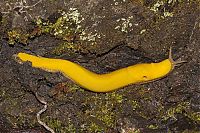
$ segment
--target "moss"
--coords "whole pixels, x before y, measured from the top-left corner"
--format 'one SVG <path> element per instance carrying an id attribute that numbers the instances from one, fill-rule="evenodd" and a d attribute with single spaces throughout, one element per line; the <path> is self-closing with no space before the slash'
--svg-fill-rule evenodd
<path id="1" fill-rule="evenodd" d="M 69 118 L 68 119 L 64 125 L 60 120 L 48 117 L 46 117 L 45 119 L 44 117 L 44 122 L 57 133 L 75 133 L 76 131 L 76 130 L 73 124 Z"/>
<path id="2" fill-rule="evenodd" d="M 27 44 L 29 36 L 29 34 L 25 34 L 19 29 L 14 29 L 8 32 L 8 40 L 9 38 L 8 43 L 11 45 L 15 45 L 13 44 L 18 43 Z"/>
<path id="3" fill-rule="evenodd" d="M 79 44 L 79 39 L 84 36 L 82 35 L 82 34 L 84 30 L 81 25 L 81 23 L 84 19 L 81 15 L 76 8 L 70 8 L 68 12 L 60 11 L 58 11 L 59 17 L 54 21 L 56 22 L 50 22 L 49 20 L 43 21 L 42 19 L 38 18 L 35 22 L 38 29 L 39 34 L 49 34 L 54 36 L 55 37 L 64 41 L 64 43 L 59 44 L 58 47 L 55 48 L 52 53 L 58 55 L 60 55 L 64 53 L 69 53 L 69 50 L 71 50 L 71 52 L 74 52 L 78 50 L 80 48 L 76 45 Z M 83 35 L 85 36 L 87 35 Z"/>
<path id="4" fill-rule="evenodd" d="M 112 106 L 111 102 L 107 101 L 104 105 L 102 102 L 99 102 L 97 103 L 98 107 L 96 107 L 94 111 L 91 112 L 92 115 L 96 117 L 96 118 L 102 122 L 103 122 L 103 124 L 107 127 L 111 128 L 113 127 L 115 123 L 114 123 L 116 115 L 113 111 L 112 108 L 113 110 L 113 104 Z"/>
<path id="5" fill-rule="evenodd" d="M 89 125 L 88 130 L 90 132 L 96 133 L 99 132 L 103 132 L 103 128 L 95 123 L 93 122 Z"/>
<path id="6" fill-rule="evenodd" d="M 191 119 L 199 124 L 200 124 L 200 113 L 198 112 L 191 112 L 193 111 L 189 112 L 191 111 L 187 112 L 187 115 L 185 116 L 187 116 Z"/>
<path id="7" fill-rule="evenodd" d="M 196 130 L 192 131 L 194 130 L 189 130 L 187 129 L 182 132 L 183 133 L 199 133 L 199 131 L 194 131 Z"/>
<path id="8" fill-rule="evenodd" d="M 86 129 L 87 131 L 94 132 L 106 131 L 107 129 L 111 129 L 116 127 L 117 116 L 121 111 L 121 106 L 123 99 L 123 95 L 120 94 L 116 92 L 111 92 L 113 93 L 99 94 L 95 94 L 95 96 L 93 96 L 87 97 L 85 102 L 84 103 L 85 106 L 92 106 L 92 108 L 87 108 L 85 111 L 85 116 L 89 118 L 91 120 L 87 122 L 86 121 L 86 125 L 90 125 L 86 127 Z M 94 105 L 96 106 L 93 106 Z"/>
<path id="9" fill-rule="evenodd" d="M 122 132 L 125 133 L 141 133 L 140 129 L 132 128 L 126 128 L 125 130 L 124 128 Z"/>
<path id="10" fill-rule="evenodd" d="M 189 108 L 190 103 L 188 102 L 183 102 L 174 107 L 169 108 L 166 112 L 166 115 L 163 116 L 163 120 L 166 120 L 170 118 L 175 118 L 175 114 L 179 113 L 182 114 L 184 110 L 184 113 L 186 109 Z"/>
<path id="11" fill-rule="evenodd" d="M 199 112 L 195 112 L 191 110 L 190 106 L 190 102 L 182 102 L 180 103 L 174 107 L 169 108 L 168 110 L 164 112 L 164 110 L 159 111 L 163 113 L 160 114 L 163 120 L 165 121 L 169 119 L 169 118 L 173 118 L 176 119 L 175 115 L 177 114 L 181 114 L 188 118 L 189 118 L 193 121 L 198 123 L 199 125 L 200 123 L 200 116 Z"/>
<path id="12" fill-rule="evenodd" d="M 31 38 L 33 38 L 39 36 L 43 34 L 48 34 L 60 40 L 62 40 L 62 43 L 58 45 L 55 49 L 50 52 L 53 54 L 60 55 L 65 54 L 69 54 L 74 53 L 81 50 L 85 50 L 86 49 L 81 49 L 81 46 L 84 41 L 89 41 L 91 45 L 91 46 L 96 44 L 96 38 L 100 38 L 101 36 L 96 33 L 86 33 L 85 29 L 83 28 L 81 24 L 84 19 L 77 9 L 75 8 L 70 8 L 67 12 L 63 11 L 58 11 L 54 14 L 51 15 L 54 16 L 55 20 L 44 20 L 40 18 L 37 18 L 34 22 L 34 29 L 28 29 L 31 31 L 26 33 L 26 32 L 19 29 L 14 29 L 8 32 L 8 36 L 9 42 L 10 45 L 14 45 L 16 43 L 27 44 Z"/>
<path id="13" fill-rule="evenodd" d="M 106 127 L 113 128 L 115 126 L 115 122 L 117 114 L 114 109 L 118 104 L 118 108 L 120 103 L 121 105 L 123 98 L 122 100 L 122 95 L 118 94 L 115 92 L 111 93 L 107 93 L 105 97 L 105 102 L 100 103 L 100 106 L 98 103 L 97 105 L 99 105 L 97 108 L 96 113 L 95 111 L 95 116 L 104 123 Z M 119 107 L 118 110 L 119 111 L 120 111 Z"/>
<path id="14" fill-rule="evenodd" d="M 54 36 L 65 41 L 68 41 L 64 44 L 71 44 L 74 43 L 74 40 L 78 34 L 80 34 L 83 30 L 80 24 L 82 21 L 83 20 L 84 20 L 76 8 L 70 8 L 68 12 L 67 13 L 63 11 L 58 11 L 59 14 L 61 14 L 61 17 L 57 18 L 57 19 L 54 24 L 48 20 L 45 20 L 45 21 L 39 18 L 35 20 L 35 27 L 31 32 L 27 33 L 19 29 L 13 29 L 10 31 L 8 33 L 9 44 L 13 45 L 16 43 L 28 44 L 28 39 L 33 37 L 38 36 L 42 34 L 49 34 Z M 68 45 L 63 48 L 68 48 L 67 46 L 72 46 L 70 45 Z"/>
<path id="15" fill-rule="evenodd" d="M 69 54 L 73 52 L 74 53 L 79 49 L 75 47 L 77 46 L 76 45 L 72 43 L 68 42 L 64 42 L 64 43 L 59 44 L 51 53 L 59 56 L 60 55 L 64 53 L 65 53 Z"/>
<path id="16" fill-rule="evenodd" d="M 6 93 L 7 89 L 2 87 L 0 90 L 0 98 L 2 99 L 6 97 Z"/>
<path id="17" fill-rule="evenodd" d="M 119 94 L 115 92 L 111 92 L 113 93 L 106 93 L 106 95 L 105 99 L 107 100 L 108 99 L 112 101 L 112 102 L 121 103 L 122 103 L 123 99 L 123 95 Z"/>
<path id="18" fill-rule="evenodd" d="M 132 106 L 133 110 L 135 110 L 141 106 L 139 104 L 136 100 L 132 100 L 131 104 L 132 102 Z"/>
<path id="19" fill-rule="evenodd" d="M 85 90 L 79 86 L 75 84 L 71 84 L 73 85 L 68 86 L 69 90 L 73 92 L 77 91 L 78 90 L 82 92 L 86 91 Z"/>
<path id="20" fill-rule="evenodd" d="M 37 122 L 35 118 L 35 116 L 32 116 L 26 114 L 31 112 L 25 111 L 21 108 L 26 108 L 21 104 L 24 104 L 20 101 L 22 101 L 23 97 L 18 98 L 16 99 L 17 98 L 12 98 L 9 96 L 4 96 L 8 98 L 6 98 L 7 103 L 4 111 L 5 116 L 7 116 L 6 119 L 8 119 L 10 123 L 14 126 L 19 128 L 30 127 L 34 127 Z"/>
<path id="21" fill-rule="evenodd" d="M 146 126 L 150 129 L 158 129 L 158 126 L 156 125 L 151 124 L 151 125 Z"/>

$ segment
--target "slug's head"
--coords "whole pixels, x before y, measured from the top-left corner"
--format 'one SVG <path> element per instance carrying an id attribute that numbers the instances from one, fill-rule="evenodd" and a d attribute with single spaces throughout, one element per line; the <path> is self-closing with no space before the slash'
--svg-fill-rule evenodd
<path id="1" fill-rule="evenodd" d="M 169 58 L 157 63 L 143 64 L 139 64 L 129 68 L 129 72 L 130 70 L 133 78 L 134 79 L 136 79 L 138 83 L 144 83 L 156 80 L 166 76 L 168 74 L 175 68 L 173 67 L 180 65 L 182 63 L 186 62 L 187 61 L 183 61 L 179 60 L 175 61 L 172 59 L 172 50 L 170 46 L 169 54 Z"/>
<path id="2" fill-rule="evenodd" d="M 183 63 L 186 63 L 188 61 L 184 61 L 180 59 L 179 59 L 175 61 L 174 59 L 173 61 L 172 54 L 172 47 L 170 47 L 169 52 L 169 57 L 168 58 L 171 63 L 172 67 L 171 68 L 172 71 L 174 68 L 174 67 L 178 66 Z"/>

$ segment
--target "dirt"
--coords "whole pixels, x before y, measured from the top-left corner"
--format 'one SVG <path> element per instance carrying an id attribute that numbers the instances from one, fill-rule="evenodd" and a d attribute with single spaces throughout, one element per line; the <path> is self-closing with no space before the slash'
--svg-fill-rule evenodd
<path id="1" fill-rule="evenodd" d="M 41 116 L 41 120 L 56 132 L 62 133 L 73 132 L 82 132 L 129 133 L 134 132 L 139 133 L 182 132 L 186 133 L 193 132 L 200 132 L 200 56 L 199 52 L 200 46 L 200 32 L 199 28 L 200 22 L 200 2 L 190 0 L 186 2 L 173 0 L 169 1 L 162 0 L 158 1 L 134 0 L 113 0 L 109 1 L 103 0 L 41 0 L 37 1 L 31 0 L 7 0 L 0 3 L 1 8 L 0 23 L 0 121 L 0 132 L 4 133 L 23 132 L 33 133 L 48 132 L 43 126 L 39 124 L 36 115 L 43 107 L 36 97 L 36 93 L 47 102 L 48 108 Z M 66 59 L 77 63 L 96 73 L 106 73 L 135 64 L 145 62 L 158 62 L 167 58 L 170 45 L 172 47 L 173 58 L 187 61 L 174 69 L 170 74 L 163 78 L 149 83 L 132 85 L 123 88 L 110 93 L 96 93 L 85 90 L 74 83 L 60 73 L 51 73 L 32 67 L 30 63 L 19 64 L 12 55 L 22 52 L 48 57 Z"/>

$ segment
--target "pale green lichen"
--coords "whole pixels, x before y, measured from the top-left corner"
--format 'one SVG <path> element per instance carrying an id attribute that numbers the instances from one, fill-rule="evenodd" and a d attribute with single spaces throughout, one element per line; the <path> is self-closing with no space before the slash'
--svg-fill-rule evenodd
<path id="1" fill-rule="evenodd" d="M 158 12 L 160 7 L 164 5 L 164 2 L 159 0 L 154 4 L 154 5 L 150 7 L 150 10 L 156 12 Z"/>
<path id="2" fill-rule="evenodd" d="M 54 53 L 58 55 L 60 55 L 67 52 L 69 53 L 69 49 L 73 51 L 74 52 L 78 51 L 80 47 L 77 45 L 79 45 L 84 41 L 90 42 L 91 44 L 92 45 L 96 43 L 96 38 L 101 38 L 101 35 L 98 34 L 94 32 L 87 32 L 87 29 L 85 29 L 82 27 L 82 23 L 84 20 L 83 16 L 81 14 L 77 8 L 70 8 L 68 12 L 63 11 L 59 11 L 59 14 L 62 15 L 58 18 L 57 18 L 55 23 L 49 22 L 48 20 L 44 22 L 40 19 L 37 20 L 36 23 L 37 26 L 41 32 L 42 33 L 47 33 L 52 35 L 56 37 L 57 38 L 61 39 L 64 41 L 63 43 L 58 45 L 53 52 Z"/>
<path id="3" fill-rule="evenodd" d="M 126 33 L 131 30 L 133 30 L 130 28 L 134 25 L 131 23 L 131 21 L 133 18 L 133 16 L 130 16 L 126 18 L 121 18 L 116 21 L 120 24 L 114 28 L 116 29 L 119 30 L 122 32 Z"/>
<path id="4" fill-rule="evenodd" d="M 72 33 L 75 34 L 81 32 L 82 32 L 81 25 L 80 26 L 81 22 L 85 19 L 82 16 L 79 12 L 77 8 L 70 8 L 68 12 L 67 13 L 63 11 L 62 14 L 61 12 L 62 17 L 58 18 L 57 22 L 53 25 L 53 34 L 56 36 L 67 36 L 67 35 Z"/>
<path id="5" fill-rule="evenodd" d="M 162 18 L 163 19 L 167 17 L 172 17 L 174 16 L 173 9 L 173 8 L 179 4 L 184 3 L 188 3 L 193 1 L 194 0 L 189 0 L 185 1 L 181 0 L 156 0 L 158 1 L 154 1 L 152 5 L 148 6 L 149 9 L 159 16 L 159 18 Z"/>
<path id="6" fill-rule="evenodd" d="M 52 23 L 48 21 L 47 22 L 43 22 L 41 19 L 37 19 L 36 24 L 41 29 L 42 33 L 49 33 L 53 35 L 58 38 L 62 38 L 64 40 L 69 40 L 67 39 L 71 36 L 73 36 L 78 33 L 81 33 L 82 31 L 81 23 L 84 19 L 80 13 L 79 13 L 78 9 L 74 8 L 70 8 L 68 12 L 63 11 L 59 11 L 59 12 L 61 15 L 62 16 L 58 18 L 55 23 Z"/>
<path id="7" fill-rule="evenodd" d="M 127 1 L 125 0 L 113 0 L 115 6 L 119 6 L 118 5 L 123 3 Z M 112 3 L 111 5 L 113 5 Z"/>
<path id="8" fill-rule="evenodd" d="M 162 12 L 160 15 L 160 17 L 164 19 L 164 18 L 169 17 L 173 17 L 174 13 L 173 15 L 173 11 L 168 11 L 170 10 L 166 9 L 165 5 L 173 6 L 177 1 L 178 3 L 178 0 L 171 0 L 167 1 L 163 0 L 159 0 L 157 1 L 153 4 L 153 5 L 149 7 L 150 10 L 156 13 Z M 162 9 L 164 11 L 159 11 Z"/>
<path id="9" fill-rule="evenodd" d="M 140 32 L 140 34 L 142 34 L 146 32 L 146 29 L 142 29 Z"/>
<path id="10" fill-rule="evenodd" d="M 84 30 L 80 35 L 80 40 L 86 41 L 85 40 L 92 42 L 95 42 L 96 40 L 96 38 L 101 38 L 101 35 L 97 34 L 98 33 L 93 33 L 91 32 L 87 34 L 86 33 Z"/>

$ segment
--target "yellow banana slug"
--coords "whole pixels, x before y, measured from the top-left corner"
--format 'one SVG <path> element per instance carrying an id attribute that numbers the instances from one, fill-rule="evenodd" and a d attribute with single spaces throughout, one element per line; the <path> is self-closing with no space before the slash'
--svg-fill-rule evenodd
<path id="1" fill-rule="evenodd" d="M 157 63 L 148 63 L 138 64 L 134 65 L 114 71 L 109 73 L 103 74 L 97 74 L 88 70 L 81 66 L 75 63 L 71 62 L 67 60 L 57 59 L 55 59 L 40 57 L 24 53 L 19 53 L 15 55 L 21 62 L 25 62 L 27 61 L 31 62 L 33 67 L 39 68 L 50 72 L 61 72 L 65 76 L 69 78 L 84 88 L 94 92 L 106 92 L 115 90 L 131 84 L 139 83 L 143 83 L 147 82 L 164 77 L 165 76 L 171 71 L 173 70 L 176 65 L 183 62 L 184 61 L 174 61 L 171 56 L 171 49 L 170 47 L 169 58 Z"/>

